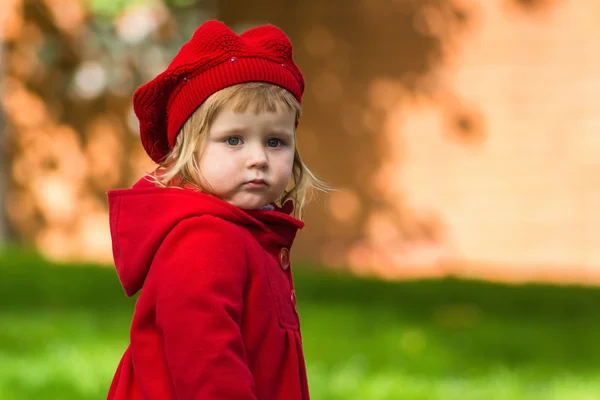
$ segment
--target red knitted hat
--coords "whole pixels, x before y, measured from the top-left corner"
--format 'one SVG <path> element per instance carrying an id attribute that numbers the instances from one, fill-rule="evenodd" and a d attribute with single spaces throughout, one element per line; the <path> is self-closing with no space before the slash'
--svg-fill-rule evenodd
<path id="1" fill-rule="evenodd" d="M 165 71 L 149 82 L 137 89 L 133 97 L 134 111 L 139 120 L 141 141 L 148 155 L 157 163 L 163 160 L 175 143 L 177 134 L 185 122 L 198 107 L 212 94 L 231 85 L 255 81 L 265 82 L 280 86 L 292 93 L 300 103 L 304 88 L 304 80 L 301 72 L 294 62 L 292 56 L 292 45 L 289 39 L 279 28 L 269 25 L 257 27 L 238 35 L 220 21 L 208 21 L 200 26 L 189 41 L 184 44 Z"/>

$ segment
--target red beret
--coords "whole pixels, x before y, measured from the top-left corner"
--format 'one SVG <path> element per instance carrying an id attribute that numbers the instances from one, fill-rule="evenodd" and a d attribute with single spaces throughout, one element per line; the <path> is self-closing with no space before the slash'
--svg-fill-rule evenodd
<path id="1" fill-rule="evenodd" d="M 301 72 L 294 62 L 292 56 L 292 46 L 288 37 L 277 27 L 270 25 L 256 27 L 238 35 L 220 21 L 208 21 L 200 26 L 195 32 L 189 42 L 184 44 L 165 71 L 149 82 L 137 89 L 133 97 L 133 105 L 134 111 L 139 120 L 141 141 L 148 155 L 157 163 L 163 160 L 175 143 L 177 134 L 188 118 L 209 96 L 222 89 L 235 84 L 255 81 L 266 82 L 288 89 L 300 103 L 304 88 L 304 80 Z"/>

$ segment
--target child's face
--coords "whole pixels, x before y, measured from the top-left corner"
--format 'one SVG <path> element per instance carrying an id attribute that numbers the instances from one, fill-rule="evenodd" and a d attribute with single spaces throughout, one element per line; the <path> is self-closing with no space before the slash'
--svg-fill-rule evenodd
<path id="1" fill-rule="evenodd" d="M 294 136 L 296 116 L 295 112 L 287 109 L 274 112 L 261 112 L 257 114 L 250 112 L 237 113 L 226 109 L 218 114 L 208 132 L 205 144 L 199 155 L 200 170 L 202 171 L 201 181 L 209 185 L 216 196 L 242 209 L 257 209 L 278 199 L 285 190 L 291 177 L 295 150 L 295 140 Z"/>

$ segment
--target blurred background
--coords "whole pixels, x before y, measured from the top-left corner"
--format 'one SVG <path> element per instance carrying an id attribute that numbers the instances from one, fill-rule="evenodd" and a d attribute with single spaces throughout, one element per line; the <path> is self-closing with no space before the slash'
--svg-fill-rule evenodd
<path id="1" fill-rule="evenodd" d="M 1 0 L 0 5 L 0 272 L 0 399 L 103 399 L 127 340 L 134 299 L 125 298 L 113 269 L 105 191 L 129 186 L 155 167 L 142 149 L 130 99 L 135 89 L 162 71 L 200 23 L 218 18 L 238 32 L 266 22 L 280 26 L 294 42 L 295 59 L 305 75 L 304 113 L 298 131 L 299 149 L 311 170 L 338 190 L 316 200 L 309 208 L 294 249 L 295 271 L 311 391 L 314 399 L 600 399 L 600 113 L 598 109 L 600 3 L 557 0 L 257 0 Z"/>

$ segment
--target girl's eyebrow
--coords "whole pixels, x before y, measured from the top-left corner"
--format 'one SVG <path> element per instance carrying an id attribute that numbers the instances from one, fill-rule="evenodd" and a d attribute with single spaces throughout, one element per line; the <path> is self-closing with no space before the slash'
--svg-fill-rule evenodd
<path id="1" fill-rule="evenodd" d="M 269 133 L 271 134 L 288 137 L 289 138 L 293 137 L 293 133 L 287 130 L 273 130 Z"/>
<path id="2" fill-rule="evenodd" d="M 247 129 L 239 127 L 233 127 L 235 128 L 230 128 L 213 131 L 215 135 L 225 135 L 238 134 L 242 134 L 247 133 Z"/>
<path id="3" fill-rule="evenodd" d="M 230 128 L 220 129 L 212 130 L 211 136 L 215 136 L 220 137 L 232 135 L 243 135 L 248 134 L 248 129 L 243 127 L 234 127 Z M 294 132 L 286 129 L 273 129 L 268 131 L 267 132 L 267 136 L 272 135 L 284 137 L 289 139 L 294 137 Z"/>

